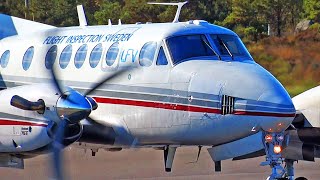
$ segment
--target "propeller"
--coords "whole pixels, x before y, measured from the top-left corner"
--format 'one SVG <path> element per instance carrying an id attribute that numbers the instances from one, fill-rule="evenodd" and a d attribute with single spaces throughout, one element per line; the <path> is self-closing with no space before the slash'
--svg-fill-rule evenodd
<path id="1" fill-rule="evenodd" d="M 117 78 L 122 75 L 126 72 L 132 68 L 123 68 L 115 72 L 109 76 L 103 77 L 83 94 L 71 88 L 65 86 L 61 84 L 58 77 L 55 69 L 53 65 L 50 67 L 51 82 L 54 86 L 58 92 L 56 95 L 60 95 L 55 105 L 55 110 L 57 114 L 61 121 L 56 122 L 56 120 L 51 119 L 47 127 L 48 135 L 53 138 L 52 147 L 53 156 L 52 158 L 53 164 L 52 166 L 55 178 L 60 180 L 63 179 L 63 169 L 62 165 L 63 155 L 61 150 L 68 145 L 76 141 L 81 137 L 83 128 L 79 121 L 86 119 L 90 124 L 95 125 L 101 127 L 106 125 L 101 124 L 94 119 L 88 116 L 92 113 L 91 112 L 97 109 L 98 105 L 96 101 L 91 97 L 89 97 L 94 91 L 100 87 L 106 82 L 111 81 Z M 41 114 L 45 114 L 46 109 L 50 110 L 51 108 L 47 108 L 44 100 L 40 99 L 34 102 L 28 100 L 18 95 L 14 95 L 11 99 L 10 104 L 15 107 L 23 110 L 39 112 L 37 113 Z"/>
<path id="2" fill-rule="evenodd" d="M 48 135 L 53 138 L 52 146 L 53 158 L 53 167 L 55 179 L 63 179 L 63 169 L 62 165 L 63 155 L 61 150 L 68 145 L 76 141 L 81 137 L 83 128 L 79 121 L 86 119 L 90 124 L 95 125 L 101 127 L 106 125 L 101 124 L 94 119 L 88 116 L 92 113 L 91 112 L 97 109 L 98 105 L 96 101 L 91 97 L 89 97 L 94 91 L 100 87 L 106 82 L 111 81 L 117 78 L 122 75 L 130 69 L 132 69 L 131 67 L 123 68 L 119 70 L 108 76 L 102 78 L 85 92 L 83 94 L 69 87 L 66 87 L 60 82 L 55 69 L 55 66 L 52 65 L 50 69 L 51 82 L 54 86 L 58 92 L 56 95 L 60 95 L 57 101 L 56 100 L 55 110 L 57 114 L 61 121 L 52 120 L 49 122 L 47 127 Z M 47 109 L 49 110 L 53 108 L 46 108 L 45 100 L 40 99 L 35 102 L 30 101 L 18 95 L 14 95 L 11 99 L 10 104 L 15 107 L 24 110 L 31 111 L 35 111 L 40 114 L 44 114 Z"/>
<path id="3" fill-rule="evenodd" d="M 53 168 L 55 175 L 55 179 L 63 179 L 63 169 L 62 164 L 63 155 L 61 151 L 64 147 L 63 143 L 64 137 L 66 130 L 70 124 L 75 124 L 80 122 L 81 120 L 86 119 L 90 123 L 94 125 L 105 126 L 99 123 L 94 119 L 89 116 L 92 111 L 97 109 L 98 105 L 94 99 L 88 96 L 88 95 L 92 94 L 95 90 L 102 86 L 106 82 L 115 79 L 125 73 L 129 69 L 123 69 L 116 72 L 109 76 L 105 77 L 101 79 L 84 93 L 82 95 L 77 91 L 70 89 L 66 91 L 63 91 L 63 87 L 58 80 L 56 72 L 54 66 L 51 69 L 52 82 L 55 86 L 61 95 L 60 99 L 58 100 L 56 109 L 59 116 L 61 120 L 57 125 L 52 148 L 53 154 Z"/>

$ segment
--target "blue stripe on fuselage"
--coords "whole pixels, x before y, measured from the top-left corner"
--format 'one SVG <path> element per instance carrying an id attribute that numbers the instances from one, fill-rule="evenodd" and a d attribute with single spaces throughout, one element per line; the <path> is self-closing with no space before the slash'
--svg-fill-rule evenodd
<path id="1" fill-rule="evenodd" d="M 1 14 L 0 15 L 0 40 L 7 37 L 16 35 L 18 34 L 13 22 L 12 17 L 7 15 Z"/>

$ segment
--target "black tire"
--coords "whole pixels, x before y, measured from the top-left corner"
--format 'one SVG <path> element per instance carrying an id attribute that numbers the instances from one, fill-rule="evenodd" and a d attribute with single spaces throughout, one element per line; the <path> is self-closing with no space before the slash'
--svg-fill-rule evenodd
<path id="1" fill-rule="evenodd" d="M 309 180 L 307 178 L 303 177 L 299 177 L 294 180 Z"/>

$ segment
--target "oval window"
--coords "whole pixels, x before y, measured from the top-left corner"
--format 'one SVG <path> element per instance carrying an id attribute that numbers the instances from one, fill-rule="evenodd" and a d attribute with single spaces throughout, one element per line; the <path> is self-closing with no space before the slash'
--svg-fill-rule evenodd
<path id="1" fill-rule="evenodd" d="M 117 43 L 112 44 L 110 48 L 108 50 L 106 56 L 106 63 L 108 66 L 112 66 L 114 63 L 116 59 L 119 52 L 119 43 L 115 42 Z"/>
<path id="2" fill-rule="evenodd" d="M 155 52 L 157 47 L 157 43 L 155 42 L 150 42 L 146 43 L 142 48 L 139 56 L 139 62 L 141 66 L 145 66 L 146 67 L 151 66 L 151 65 L 153 61 L 155 56 Z"/>
<path id="3" fill-rule="evenodd" d="M 100 44 L 96 45 L 91 52 L 89 60 L 90 66 L 93 68 L 95 68 L 98 64 L 101 58 L 103 49 L 102 46 L 101 42 Z"/>
<path id="4" fill-rule="evenodd" d="M 0 59 L 1 66 L 2 68 L 6 68 L 9 61 L 10 55 L 10 51 L 8 50 L 6 50 L 2 55 Z"/>
<path id="5" fill-rule="evenodd" d="M 55 45 L 51 47 L 48 51 L 45 58 L 45 66 L 47 69 L 51 69 L 55 61 L 57 54 L 57 45 Z"/>
<path id="6" fill-rule="evenodd" d="M 67 67 L 70 61 L 70 60 L 72 53 L 72 45 L 69 45 L 65 47 L 62 52 L 60 56 L 59 63 L 61 68 L 64 69 Z"/>
<path id="7" fill-rule="evenodd" d="M 74 60 L 74 61 L 76 68 L 79 68 L 77 69 L 81 68 L 86 58 L 87 52 L 87 46 L 86 44 L 82 44 L 84 45 L 80 46 L 76 53 Z"/>
<path id="8" fill-rule="evenodd" d="M 34 47 L 32 46 L 28 48 L 23 57 L 22 64 L 24 70 L 28 70 L 31 64 L 33 58 L 34 52 Z"/>

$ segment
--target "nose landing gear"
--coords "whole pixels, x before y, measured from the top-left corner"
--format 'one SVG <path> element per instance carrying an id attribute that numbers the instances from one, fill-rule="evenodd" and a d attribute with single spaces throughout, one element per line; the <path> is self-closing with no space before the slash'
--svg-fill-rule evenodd
<path id="1" fill-rule="evenodd" d="M 271 175 L 266 179 L 269 180 L 294 180 L 294 168 L 293 166 L 294 160 L 290 160 L 282 158 L 281 153 L 284 142 L 285 138 L 285 136 L 284 132 L 276 133 L 269 133 L 265 132 L 263 138 L 266 156 L 266 161 L 261 163 L 262 167 L 263 166 L 269 165 L 271 167 L 272 171 Z"/>

